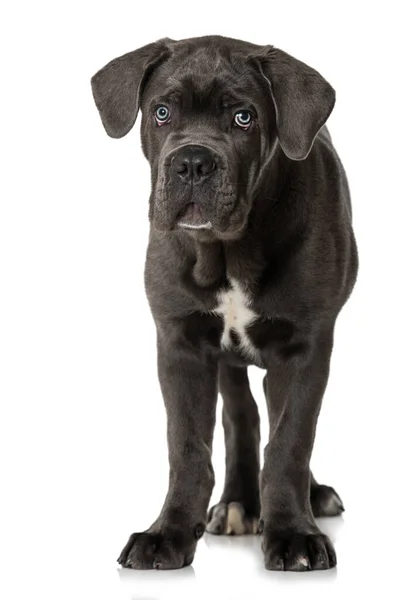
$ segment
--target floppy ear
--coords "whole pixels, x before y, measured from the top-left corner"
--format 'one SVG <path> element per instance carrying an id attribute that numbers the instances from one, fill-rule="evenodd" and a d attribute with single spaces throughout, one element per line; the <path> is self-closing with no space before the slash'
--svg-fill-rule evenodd
<path id="1" fill-rule="evenodd" d="M 115 59 L 110 62 L 93 76 L 91 80 L 92 92 L 104 126 L 108 135 L 114 138 L 120 138 L 126 135 L 132 128 L 136 120 L 139 108 L 140 98 L 144 85 L 152 70 L 167 57 L 169 52 L 167 44 L 170 40 L 166 38 L 145 46 Z"/>
<path id="2" fill-rule="evenodd" d="M 293 160 L 301 160 L 306 158 L 312 147 L 315 137 L 328 118 L 335 104 L 335 91 L 330 85 L 317 71 L 286 53 L 271 46 L 267 46 L 261 55 L 256 57 L 262 73 L 269 85 L 275 107 L 278 138 L 284 153 Z"/>

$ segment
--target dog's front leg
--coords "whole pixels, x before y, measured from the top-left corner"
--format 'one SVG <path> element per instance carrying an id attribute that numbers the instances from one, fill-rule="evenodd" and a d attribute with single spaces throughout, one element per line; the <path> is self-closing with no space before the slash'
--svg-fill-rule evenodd
<path id="1" fill-rule="evenodd" d="M 217 364 L 211 358 L 191 350 L 179 336 L 174 336 L 174 342 L 169 341 L 170 336 L 164 334 L 158 335 L 158 373 L 167 413 L 167 429 L 170 469 L 169 488 L 160 516 L 148 530 L 142 533 L 133 533 L 117 561 L 123 566 L 138 569 L 173 569 L 189 565 L 193 559 L 198 539 L 204 534 L 207 510 L 214 482 L 214 475 L 211 460 L 212 439 L 215 422 L 215 410 L 217 398 Z"/>
<path id="2" fill-rule="evenodd" d="M 261 477 L 261 509 L 262 543 L 266 568 L 274 570 L 288 570 L 297 571 L 313 569 L 328 569 L 336 564 L 335 552 L 329 539 L 321 533 L 314 520 L 310 502 L 310 460 L 315 434 L 317 420 L 328 377 L 333 334 L 331 327 L 328 331 L 320 332 L 307 344 L 293 348 L 272 357 L 268 365 L 267 379 L 269 400 L 273 405 L 273 413 L 277 416 L 271 424 L 269 442 L 265 450 L 265 462 Z"/>

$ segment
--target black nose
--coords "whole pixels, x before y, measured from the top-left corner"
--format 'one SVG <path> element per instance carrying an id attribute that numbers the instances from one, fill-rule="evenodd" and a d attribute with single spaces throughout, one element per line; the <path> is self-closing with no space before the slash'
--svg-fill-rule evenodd
<path id="1" fill-rule="evenodd" d="M 193 145 L 188 145 L 181 148 L 176 154 L 172 163 L 172 167 L 182 181 L 186 183 L 199 183 L 216 170 L 216 164 L 210 151 L 206 147 Z"/>

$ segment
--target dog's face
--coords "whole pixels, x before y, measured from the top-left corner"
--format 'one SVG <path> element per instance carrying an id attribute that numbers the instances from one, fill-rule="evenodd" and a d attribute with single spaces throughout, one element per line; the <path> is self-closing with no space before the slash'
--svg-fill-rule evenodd
<path id="1" fill-rule="evenodd" d="M 176 42 L 166 39 L 147 46 L 112 61 L 92 78 L 92 90 L 106 131 L 113 137 L 122 137 L 132 128 L 140 106 L 143 115 L 141 132 L 143 150 L 151 165 L 152 189 L 150 200 L 150 218 L 156 228 L 162 230 L 182 229 L 203 239 L 228 239 L 238 237 L 244 229 L 257 191 L 268 168 L 269 161 L 278 144 L 289 158 L 300 161 L 308 155 L 316 135 L 327 119 L 334 105 L 335 95 L 333 89 L 316 71 L 285 53 L 270 46 L 262 47 L 231 39 L 214 36 Z"/>

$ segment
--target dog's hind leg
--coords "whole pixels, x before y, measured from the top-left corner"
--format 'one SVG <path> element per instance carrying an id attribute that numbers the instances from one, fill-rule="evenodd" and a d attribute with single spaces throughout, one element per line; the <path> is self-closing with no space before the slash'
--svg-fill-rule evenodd
<path id="1" fill-rule="evenodd" d="M 260 434 L 260 423 L 258 409 L 251 392 L 246 368 L 238 367 L 232 367 L 222 363 L 219 369 L 219 387 L 223 400 L 223 422 L 226 450 L 226 472 L 224 489 L 220 502 L 209 510 L 208 518 L 207 531 L 216 534 L 237 534 L 256 533 L 260 511 L 259 481 L 260 461 L 259 456 Z"/>
<path id="2" fill-rule="evenodd" d="M 338 516 L 345 510 L 341 499 L 337 493 L 332 487 L 320 484 L 317 483 L 312 473 L 311 474 L 310 498 L 312 510 L 314 517 L 319 517 Z"/>
<path id="3" fill-rule="evenodd" d="M 342 501 L 337 493 L 332 487 L 320 484 L 317 483 L 312 473 L 310 473 L 310 496 L 311 506 L 314 517 L 319 517 L 338 516 L 344 511 L 344 507 Z M 272 430 L 279 415 L 268 396 L 267 389 L 267 377 L 264 377 L 263 384 L 264 392 L 267 402 L 270 425 L 270 430 Z"/>

